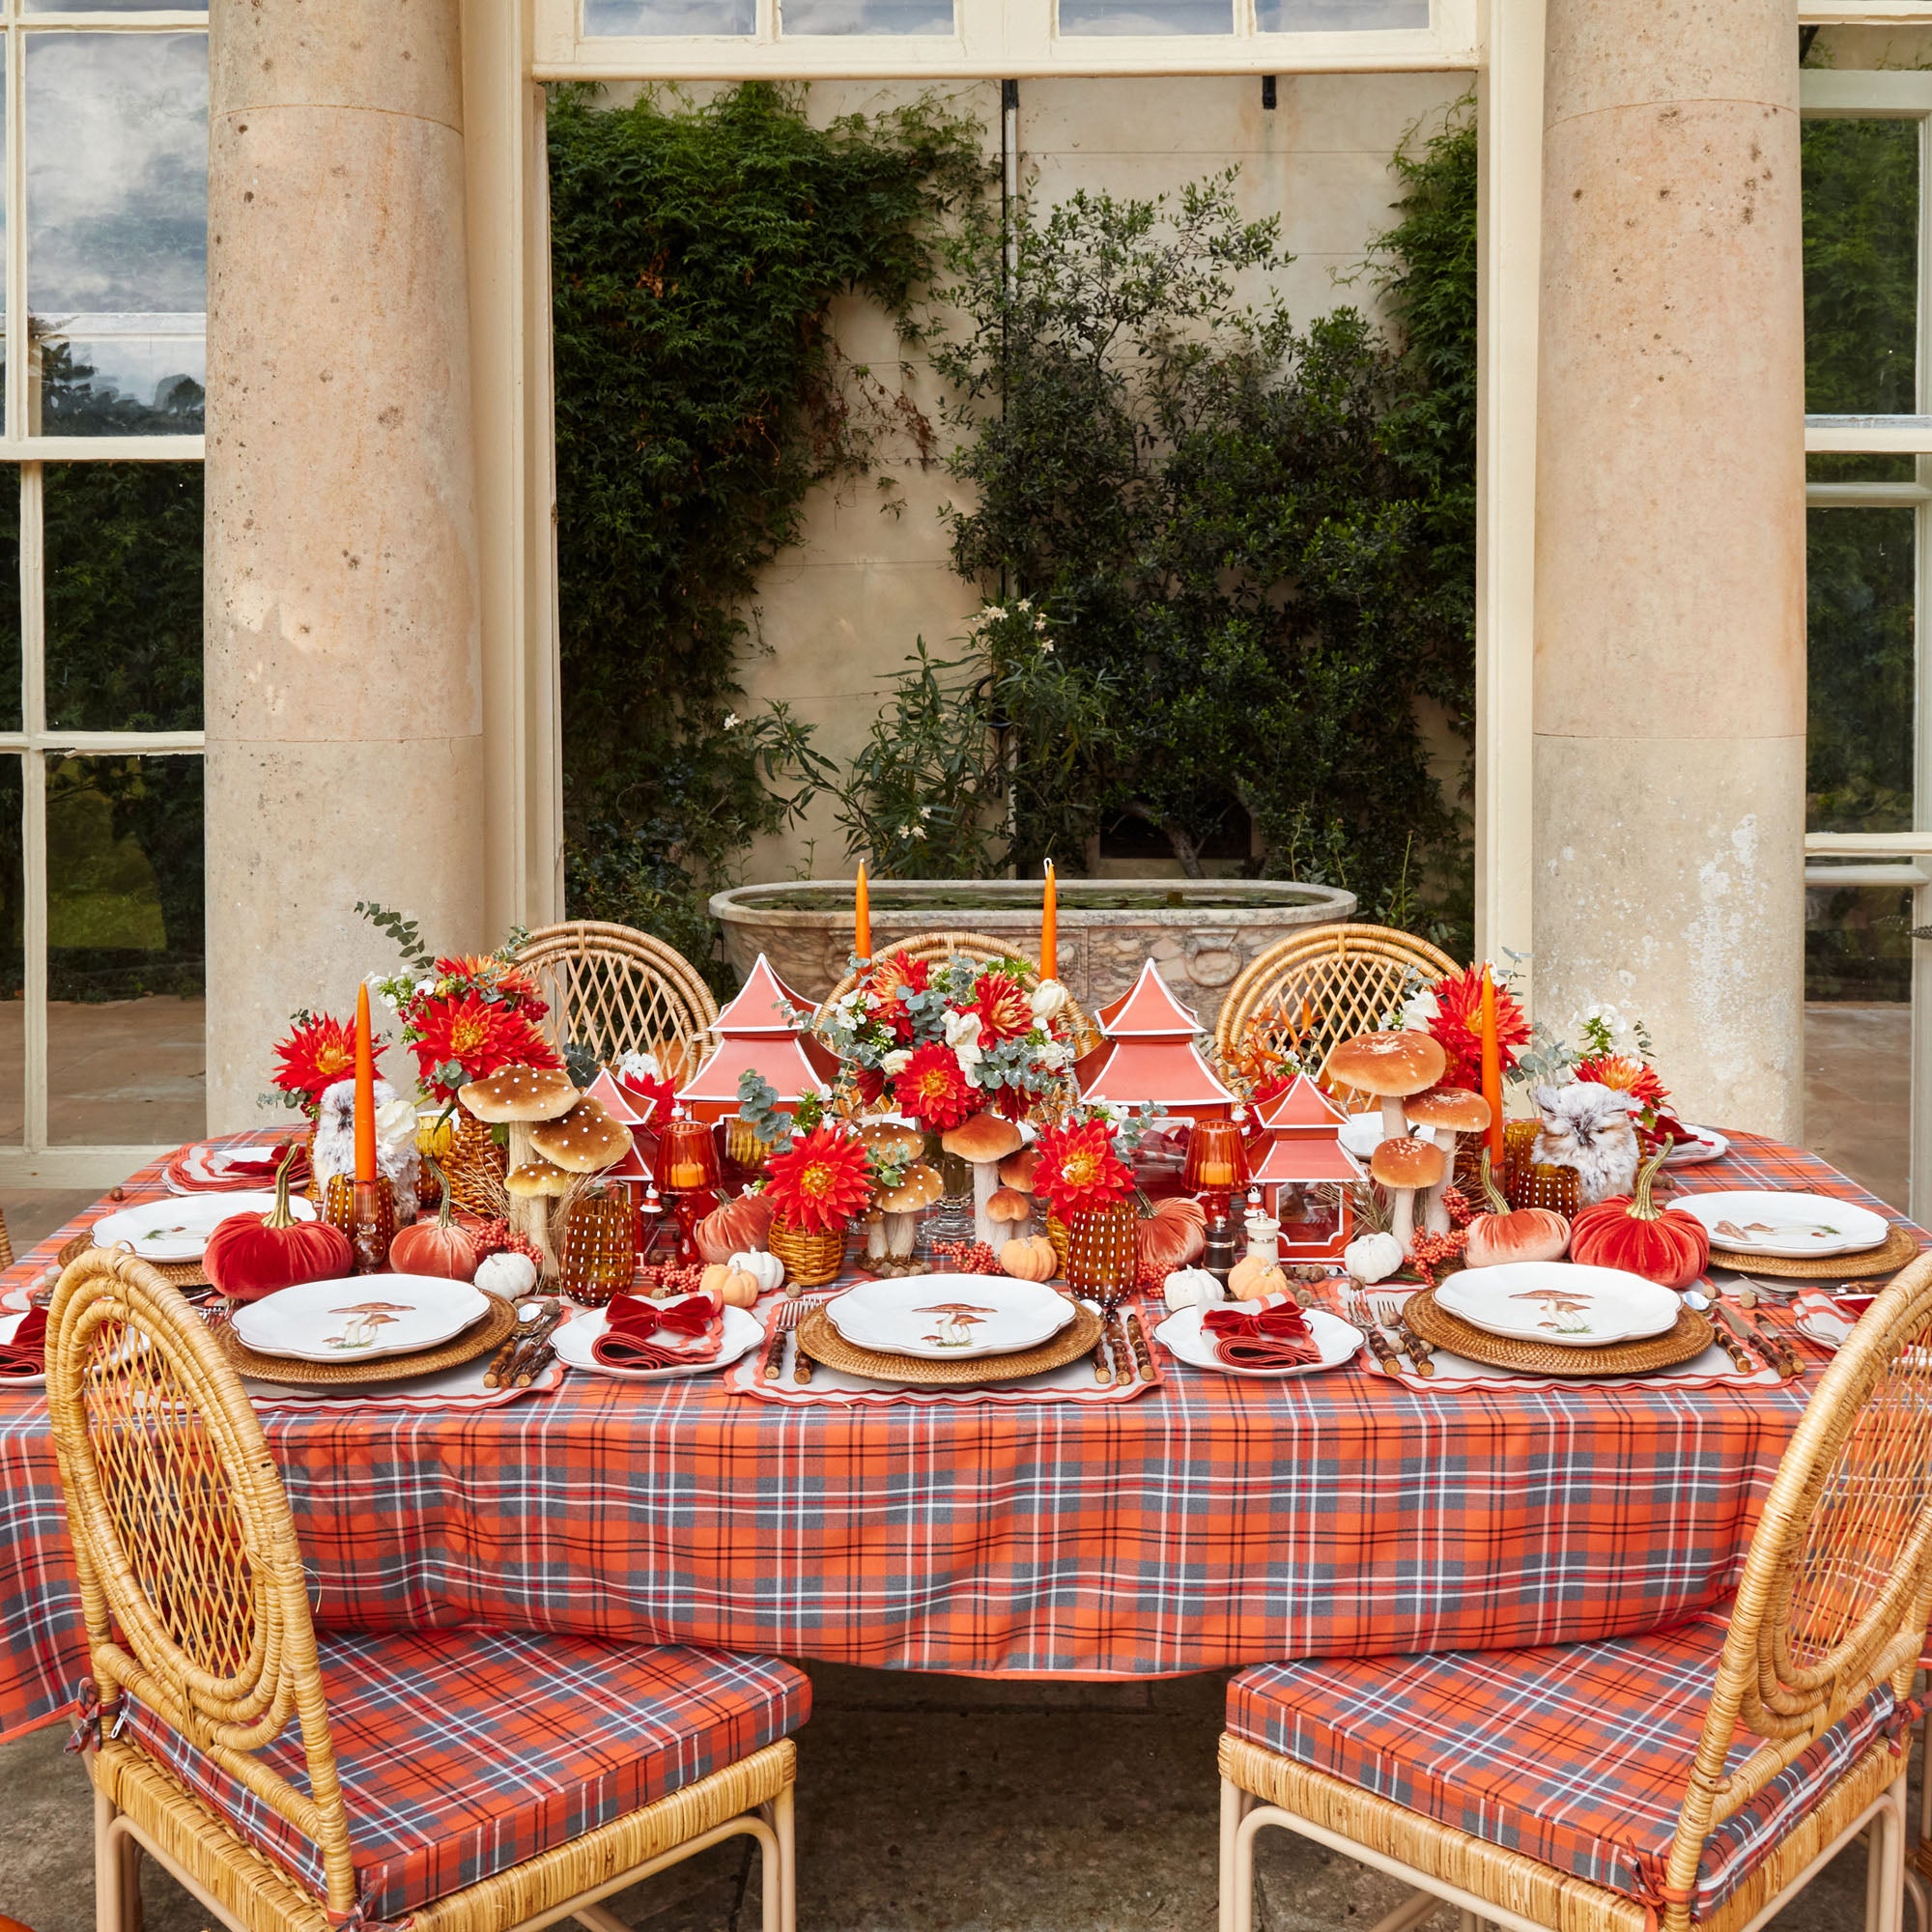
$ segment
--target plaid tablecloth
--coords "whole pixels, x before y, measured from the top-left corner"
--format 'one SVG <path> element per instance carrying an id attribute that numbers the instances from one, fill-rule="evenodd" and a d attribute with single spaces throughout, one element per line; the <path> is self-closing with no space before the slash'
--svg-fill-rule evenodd
<path id="1" fill-rule="evenodd" d="M 341 1628 L 426 1628 L 472 1621 L 935 1671 L 1050 1676 L 1151 1675 L 1280 1659 L 1534 1645 L 1642 1632 L 1712 1605 L 1729 1591 L 1757 1508 L 1815 1375 L 1792 1389 L 1563 1388 L 1532 1391 L 1412 1393 L 1356 1370 L 1271 1384 L 1169 1365 L 1165 1385 L 1123 1406 L 787 1408 L 730 1395 L 716 1377 L 643 1386 L 572 1376 L 556 1394 L 477 1413 L 268 1411 L 264 1427 L 286 1478 L 322 1623 Z M 78 1617 L 43 1399 L 0 1391 L 1 1734 L 48 1719 L 68 1701 L 82 1667 Z M 1727 1160 L 1681 1175 L 1684 1187 L 1798 1186 L 1883 1206 L 1814 1156 L 1740 1134 Z M 4 1281 L 36 1278 L 88 1214 L 32 1252 Z M 127 1194 L 159 1188 L 157 1167 L 131 1178 Z"/>

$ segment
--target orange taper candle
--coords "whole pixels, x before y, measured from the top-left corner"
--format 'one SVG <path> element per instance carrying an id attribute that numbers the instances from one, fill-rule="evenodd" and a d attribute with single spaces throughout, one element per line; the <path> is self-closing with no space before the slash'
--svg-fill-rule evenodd
<path id="1" fill-rule="evenodd" d="M 869 892 L 866 867 L 862 860 L 858 868 L 855 891 L 855 929 L 854 952 L 862 960 L 871 957 L 871 940 L 869 921 Z"/>
<path id="2" fill-rule="evenodd" d="M 1057 979 L 1057 878 L 1053 861 L 1045 861 L 1039 973 L 1042 981 Z"/>
<path id="3" fill-rule="evenodd" d="M 373 1044 L 368 988 L 365 982 L 358 987 L 355 1058 L 355 1181 L 361 1183 L 374 1182 L 377 1178 Z"/>
<path id="4" fill-rule="evenodd" d="M 1496 1019 L 1495 988 L 1491 967 L 1485 962 L 1481 985 L 1481 1072 L 1482 1095 L 1492 1109 L 1487 1137 L 1492 1166 L 1499 1178 L 1504 1149 L 1503 1107 L 1499 1043 Z"/>

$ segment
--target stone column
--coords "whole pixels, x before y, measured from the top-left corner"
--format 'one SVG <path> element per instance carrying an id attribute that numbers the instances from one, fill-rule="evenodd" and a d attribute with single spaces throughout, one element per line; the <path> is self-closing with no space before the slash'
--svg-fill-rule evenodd
<path id="1" fill-rule="evenodd" d="M 484 777 L 468 317 L 459 0 L 213 0 L 211 41 L 206 607 L 209 1122 L 214 1131 L 246 1123 L 267 1082 L 270 1042 L 297 1006 L 349 1011 L 360 973 L 395 956 L 353 910 L 364 898 L 411 913 L 440 949 L 482 942 Z"/>
<path id="2" fill-rule="evenodd" d="M 1802 312 L 1796 10 L 1792 0 L 1549 0 L 1546 85 L 1536 570 L 1534 973 L 1538 1014 L 1560 1028 L 1589 999 L 1612 1002 L 1650 1022 L 1664 1072 L 1687 1118 L 1797 1138 L 1802 1130 L 1803 839 L 1805 696 Z"/>

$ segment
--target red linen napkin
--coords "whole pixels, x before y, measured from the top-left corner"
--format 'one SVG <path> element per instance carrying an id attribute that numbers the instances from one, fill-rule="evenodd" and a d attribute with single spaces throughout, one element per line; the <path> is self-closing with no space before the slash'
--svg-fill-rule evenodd
<path id="1" fill-rule="evenodd" d="M 44 1341 L 47 1322 L 46 1311 L 41 1307 L 28 1310 L 19 1323 L 12 1340 L 0 1343 L 0 1379 L 43 1375 L 44 1371 Z"/>
<path id="2" fill-rule="evenodd" d="M 273 1179 L 281 1160 L 288 1152 L 289 1143 L 283 1142 L 274 1146 L 267 1157 L 249 1158 L 236 1155 L 223 1158 L 218 1150 L 211 1150 L 208 1159 L 209 1170 L 226 1177 Z M 298 1170 L 306 1173 L 307 1159 L 304 1152 L 292 1166 L 292 1179 L 296 1179 Z"/>
<path id="3" fill-rule="evenodd" d="M 644 1370 L 707 1363 L 716 1359 L 723 1346 L 723 1308 L 707 1294 L 693 1294 L 664 1304 L 625 1293 L 612 1298 L 608 1308 L 606 1332 L 591 1346 L 594 1358 L 608 1366 L 632 1370 Z"/>
<path id="4" fill-rule="evenodd" d="M 1321 1350 L 1297 1303 L 1290 1298 L 1243 1307 L 1214 1307 L 1204 1313 L 1203 1329 L 1213 1338 L 1217 1358 L 1233 1367 L 1251 1369 L 1280 1369 L 1311 1365 L 1321 1360 Z"/>

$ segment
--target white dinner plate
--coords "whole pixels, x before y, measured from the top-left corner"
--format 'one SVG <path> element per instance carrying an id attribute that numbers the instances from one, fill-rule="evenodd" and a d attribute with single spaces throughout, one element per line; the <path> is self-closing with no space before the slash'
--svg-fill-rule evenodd
<path id="1" fill-rule="evenodd" d="M 1197 1306 L 1183 1309 L 1168 1317 L 1154 1331 L 1154 1337 L 1176 1356 L 1189 1365 L 1236 1377 L 1279 1379 L 1324 1372 L 1347 1363 L 1364 1343 L 1363 1333 L 1351 1323 L 1319 1309 L 1304 1310 L 1311 1333 L 1321 1350 L 1321 1359 L 1315 1363 L 1284 1368 L 1242 1368 L 1226 1363 L 1216 1354 L 1214 1339 L 1202 1328 L 1203 1317 L 1208 1311 Z"/>
<path id="2" fill-rule="evenodd" d="M 1724 1190 L 1678 1194 L 1669 1204 L 1691 1214 L 1706 1228 L 1714 1245 L 1732 1252 L 1784 1258 L 1841 1255 L 1871 1249 L 1887 1241 L 1889 1227 L 1882 1215 L 1847 1202 L 1814 1194 L 1762 1190 Z"/>
<path id="3" fill-rule="evenodd" d="M 1466 1268 L 1445 1278 L 1435 1291 L 1435 1304 L 1475 1326 L 1501 1337 L 1592 1348 L 1662 1334 L 1676 1323 L 1682 1305 L 1675 1292 L 1629 1271 L 1559 1262 L 1537 1262 Z"/>
<path id="4" fill-rule="evenodd" d="M 825 1302 L 827 1316 L 842 1337 L 859 1348 L 942 1360 L 1011 1352 L 1046 1343 L 1076 1318 L 1073 1300 L 1042 1285 L 1001 1276 L 934 1274 L 863 1283 Z"/>
<path id="5" fill-rule="evenodd" d="M 127 1243 L 138 1257 L 153 1262 L 181 1263 L 200 1260 L 214 1227 L 231 1216 L 250 1212 L 266 1214 L 273 1209 L 275 1197 L 271 1190 L 196 1195 L 174 1195 L 115 1209 L 93 1225 L 93 1245 L 109 1249 Z M 290 1207 L 296 1220 L 312 1220 L 317 1216 L 313 1203 L 292 1196 Z"/>
<path id="6" fill-rule="evenodd" d="M 552 1339 L 557 1357 L 570 1368 L 613 1378 L 651 1381 L 687 1378 L 729 1366 L 762 1342 L 765 1328 L 751 1311 L 728 1303 L 724 1310 L 723 1340 L 719 1353 L 709 1361 L 644 1370 L 614 1366 L 596 1359 L 593 1346 L 608 1330 L 608 1310 L 583 1310 L 554 1331 Z"/>
<path id="7" fill-rule="evenodd" d="M 0 1375 L 0 1388 L 16 1387 L 40 1387 L 45 1384 L 45 1373 L 19 1376 Z M 0 1343 L 11 1342 L 26 1315 L 27 1310 L 17 1313 L 0 1314 Z"/>
<path id="8" fill-rule="evenodd" d="M 1674 1144 L 1663 1164 L 1666 1168 L 1690 1167 L 1705 1164 L 1723 1157 L 1729 1151 L 1728 1137 L 1714 1129 L 1688 1123 L 1680 1123 L 1690 1139 Z"/>
<path id="9" fill-rule="evenodd" d="M 260 1353 L 314 1362 L 357 1361 L 422 1350 L 456 1337 L 490 1310 L 492 1298 L 469 1283 L 399 1272 L 298 1284 L 237 1308 L 232 1318 L 235 1332 L 248 1348 Z"/>

